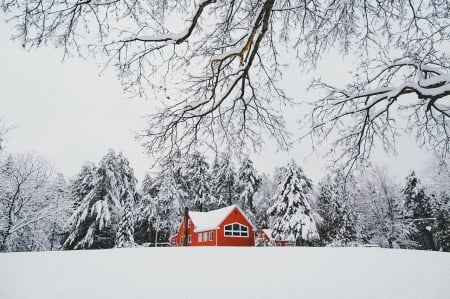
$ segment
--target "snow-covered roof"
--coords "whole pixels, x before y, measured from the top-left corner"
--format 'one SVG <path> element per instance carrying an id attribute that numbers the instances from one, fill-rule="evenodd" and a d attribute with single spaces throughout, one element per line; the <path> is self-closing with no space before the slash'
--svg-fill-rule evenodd
<path id="1" fill-rule="evenodd" d="M 269 239 L 271 242 L 272 238 L 272 234 L 273 230 L 269 229 L 262 229 L 262 230 Z"/>
<path id="2" fill-rule="evenodd" d="M 236 208 L 240 211 L 246 220 L 253 226 L 251 222 L 237 205 L 232 205 L 227 207 L 207 212 L 201 212 L 189 211 L 189 216 L 195 227 L 194 232 L 199 232 L 217 229 L 220 225 L 232 211 Z"/>

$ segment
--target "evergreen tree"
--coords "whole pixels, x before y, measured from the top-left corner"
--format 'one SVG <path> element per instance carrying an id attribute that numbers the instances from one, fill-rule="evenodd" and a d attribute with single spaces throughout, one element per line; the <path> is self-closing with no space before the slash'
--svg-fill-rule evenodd
<path id="1" fill-rule="evenodd" d="M 142 182 L 142 194 L 150 195 L 152 197 L 156 197 L 157 193 L 158 194 L 161 183 L 161 178 L 159 177 L 153 177 L 148 173 L 146 173 Z"/>
<path id="2" fill-rule="evenodd" d="M 255 168 L 253 167 L 253 163 L 249 158 L 245 158 L 242 163 L 239 170 L 239 180 L 238 184 L 239 188 L 239 201 L 242 208 L 252 222 L 256 224 L 256 210 L 254 204 L 254 197 L 256 193 L 259 189 L 261 185 L 261 179 Z"/>
<path id="3" fill-rule="evenodd" d="M 270 177 L 270 176 L 264 173 L 261 177 L 261 184 L 259 190 L 255 195 L 254 203 L 256 212 L 256 224 L 258 228 L 269 228 L 269 216 L 267 215 L 267 211 L 273 204 L 274 196 L 277 190 L 277 185 Z"/>
<path id="4" fill-rule="evenodd" d="M 86 197 L 92 190 L 94 187 L 93 182 L 95 177 L 96 169 L 95 164 L 88 162 L 82 166 L 80 171 L 76 177 L 71 183 L 70 197 L 72 198 L 73 202 L 73 208 L 76 209 L 80 204 L 82 199 Z"/>
<path id="5" fill-rule="evenodd" d="M 337 171 L 331 175 L 327 175 L 319 184 L 318 189 L 319 194 L 318 199 L 318 208 L 322 221 L 319 227 L 319 234 L 323 245 L 330 244 L 348 244 L 356 241 L 356 218 L 355 211 L 351 208 L 352 195 L 347 189 L 345 176 L 341 172 Z"/>
<path id="6" fill-rule="evenodd" d="M 405 186 L 402 191 L 401 190 L 405 204 L 405 219 L 408 219 L 414 222 L 417 232 L 412 237 L 417 244 L 417 249 L 435 249 L 431 228 L 433 225 L 433 213 L 431 199 L 426 193 L 425 189 L 413 170 L 407 177 Z"/>
<path id="7" fill-rule="evenodd" d="M 187 161 L 184 165 L 183 173 L 188 187 L 188 191 L 190 202 L 188 205 L 188 207 L 198 211 L 202 211 L 207 210 L 212 207 L 216 204 L 213 200 L 210 195 L 210 182 L 209 165 L 206 161 L 205 156 L 197 151 L 187 157 Z"/>
<path id="8" fill-rule="evenodd" d="M 153 177 L 148 173 L 146 173 L 142 182 L 141 189 L 138 195 L 138 199 L 135 211 L 136 217 L 134 233 L 134 238 L 136 243 L 139 244 L 154 242 L 154 234 L 155 232 L 152 226 L 152 220 L 146 214 L 146 209 L 153 204 L 152 202 L 157 195 L 161 184 L 161 177 Z"/>
<path id="9" fill-rule="evenodd" d="M 118 164 L 116 168 L 118 172 L 118 178 L 121 180 L 118 181 L 118 195 L 120 199 L 120 203 L 121 215 L 118 234 L 116 236 L 116 247 L 131 247 L 135 245 L 134 238 L 134 206 L 137 194 L 136 186 L 137 182 L 136 178 L 135 178 L 133 169 L 130 167 L 129 162 L 120 152 L 116 159 Z"/>
<path id="10" fill-rule="evenodd" d="M 220 154 L 215 160 L 212 168 L 211 175 L 211 191 L 212 195 L 217 203 L 217 208 L 219 208 L 232 205 L 236 200 L 237 195 L 236 184 L 236 174 L 233 163 L 230 158 L 229 154 Z"/>
<path id="11" fill-rule="evenodd" d="M 58 173 L 49 185 L 48 196 L 49 200 L 53 202 L 55 206 L 54 212 L 50 214 L 48 221 L 46 221 L 46 229 L 45 229 L 49 246 L 48 250 L 59 250 L 61 247 L 62 239 L 64 232 L 66 221 L 70 216 L 73 211 L 72 205 L 70 201 L 69 186 L 64 177 L 62 173 Z"/>
<path id="12" fill-rule="evenodd" d="M 308 243 L 319 239 L 319 235 L 317 230 L 316 221 L 318 215 L 312 210 L 310 202 L 312 191 L 312 182 L 304 174 L 302 169 L 292 160 L 286 168 L 285 176 L 282 182 L 278 187 L 274 205 L 267 211 L 271 218 L 273 233 L 272 237 L 282 239 L 295 241 L 297 245 Z"/>
<path id="13" fill-rule="evenodd" d="M 435 212 L 435 217 L 436 219 L 434 224 L 433 231 L 435 235 L 437 246 L 439 250 L 449 252 L 450 250 L 450 196 L 445 193 L 441 193 L 439 200 L 438 205 Z"/>
<path id="14" fill-rule="evenodd" d="M 80 202 L 71 218 L 72 223 L 70 232 L 64 244 L 65 249 L 96 248 L 110 248 L 116 246 L 131 246 L 133 242 L 133 226 L 134 218 L 132 214 L 136 193 L 136 180 L 127 160 L 121 153 L 117 155 L 111 149 L 101 161 L 97 169 L 92 169 L 93 173 L 89 173 L 87 169 L 83 169 L 78 178 L 74 183 L 89 181 L 89 176 L 93 177 L 91 184 L 92 189 L 88 192 L 74 193 L 77 194 L 86 194 L 81 198 L 74 198 L 75 202 Z M 81 189 L 74 185 L 74 189 Z"/>

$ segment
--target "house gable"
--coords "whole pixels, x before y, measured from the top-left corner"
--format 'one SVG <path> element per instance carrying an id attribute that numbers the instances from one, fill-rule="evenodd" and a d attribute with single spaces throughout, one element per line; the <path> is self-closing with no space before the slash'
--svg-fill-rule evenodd
<path id="1" fill-rule="evenodd" d="M 189 211 L 188 216 L 188 237 L 190 241 L 187 246 L 254 246 L 254 229 L 253 225 L 237 205 L 233 205 L 228 207 L 208 212 L 193 212 Z M 177 234 L 171 237 L 170 242 L 173 246 L 182 246 L 184 235 L 184 223 L 181 221 Z"/>

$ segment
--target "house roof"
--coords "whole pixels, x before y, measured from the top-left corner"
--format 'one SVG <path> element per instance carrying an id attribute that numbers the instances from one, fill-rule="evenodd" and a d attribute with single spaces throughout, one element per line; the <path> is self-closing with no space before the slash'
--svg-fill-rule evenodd
<path id="1" fill-rule="evenodd" d="M 207 212 L 201 212 L 189 211 L 189 216 L 195 227 L 194 232 L 199 232 L 217 229 L 220 225 L 235 208 L 237 208 L 248 222 L 254 227 L 250 220 L 247 218 L 240 208 L 236 205 L 232 205 L 227 207 Z"/>
<path id="2" fill-rule="evenodd" d="M 262 229 L 262 230 L 269 239 L 270 242 L 272 239 L 272 234 L 273 230 L 271 229 Z"/>

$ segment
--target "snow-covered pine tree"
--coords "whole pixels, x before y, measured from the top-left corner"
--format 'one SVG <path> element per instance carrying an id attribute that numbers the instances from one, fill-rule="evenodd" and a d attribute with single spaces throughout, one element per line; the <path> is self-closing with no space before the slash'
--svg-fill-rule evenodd
<path id="1" fill-rule="evenodd" d="M 439 250 L 442 251 L 450 252 L 450 196 L 445 193 L 440 195 L 439 205 L 435 212 L 436 219 L 434 224 L 433 231 L 435 235 L 435 239 Z"/>
<path id="2" fill-rule="evenodd" d="M 268 174 L 263 173 L 261 176 L 261 184 L 259 190 L 255 195 L 254 200 L 254 204 L 256 212 L 256 220 L 255 225 L 259 228 L 269 228 L 269 216 L 267 215 L 267 211 L 273 204 L 274 196 L 277 190 L 277 185 L 271 178 Z"/>
<path id="3" fill-rule="evenodd" d="M 216 157 L 211 172 L 211 191 L 212 195 L 215 199 L 218 208 L 229 206 L 236 202 L 237 198 L 236 181 L 236 174 L 234 166 L 229 154 L 223 153 Z"/>
<path id="4" fill-rule="evenodd" d="M 136 243 L 140 244 L 153 242 L 153 237 L 154 233 L 152 229 L 152 225 L 150 220 L 147 216 L 145 210 L 151 205 L 154 198 L 158 194 L 160 185 L 161 185 L 160 179 L 157 175 L 156 177 L 152 176 L 148 173 L 146 173 L 142 182 L 140 191 L 138 194 L 138 198 L 135 210 L 135 221 L 134 238 Z"/>
<path id="5" fill-rule="evenodd" d="M 166 163 L 164 168 L 159 175 L 158 182 L 158 193 L 153 197 L 151 193 L 147 193 L 143 194 L 143 199 L 146 204 L 142 211 L 141 219 L 145 220 L 150 224 L 149 231 L 152 235 L 149 241 L 154 243 L 167 242 L 170 236 L 176 229 L 180 221 L 187 196 L 177 177 L 178 177 L 177 171 L 178 167 L 171 161 L 170 163 Z"/>
<path id="6" fill-rule="evenodd" d="M 148 173 L 146 173 L 142 182 L 141 187 L 141 194 L 147 194 L 151 196 L 152 197 L 156 197 L 157 193 L 158 194 L 161 183 L 161 179 L 159 176 L 153 177 Z"/>
<path id="7" fill-rule="evenodd" d="M 46 222 L 45 234 L 46 232 L 48 243 L 48 250 L 58 250 L 61 248 L 62 238 L 67 220 L 73 212 L 73 205 L 70 201 L 69 186 L 63 174 L 57 173 L 54 178 L 50 183 L 48 189 L 48 195 L 49 201 L 53 202 L 55 209 L 50 215 L 50 216 Z"/>
<path id="8" fill-rule="evenodd" d="M 413 222 L 417 231 L 411 238 L 417 243 L 417 249 L 435 249 L 432 232 L 431 229 L 434 223 L 433 213 L 431 199 L 427 194 L 424 187 L 421 182 L 417 177 L 414 171 L 411 171 L 406 178 L 406 182 L 404 187 L 401 191 L 405 205 L 405 210 L 404 214 L 405 218 Z"/>
<path id="9" fill-rule="evenodd" d="M 119 230 L 116 236 L 116 247 L 131 247 L 135 245 L 134 238 L 134 223 L 135 219 L 134 212 L 134 207 L 137 196 L 137 188 L 136 190 L 137 179 L 135 178 L 133 169 L 129 166 L 129 161 L 124 157 L 122 153 L 119 153 L 116 160 L 118 164 L 117 167 L 119 181 L 117 181 L 118 185 L 118 195 L 120 196 L 121 218 L 119 225 Z"/>
<path id="10" fill-rule="evenodd" d="M 76 209 L 80 204 L 82 199 L 90 193 L 94 187 L 93 182 L 95 178 L 96 168 L 94 164 L 95 163 L 87 162 L 82 166 L 80 171 L 75 178 L 70 184 L 70 196 L 73 201 L 73 208 Z"/>
<path id="11" fill-rule="evenodd" d="M 216 204 L 210 194 L 210 182 L 209 165 L 206 161 L 205 156 L 196 151 L 189 155 L 187 158 L 183 166 L 183 175 L 188 187 L 189 200 L 188 207 L 197 211 L 205 211 Z"/>
<path id="12" fill-rule="evenodd" d="M 127 160 L 122 154 L 116 155 L 112 149 L 107 154 L 101 161 L 97 169 L 92 169 L 94 173 L 84 173 L 85 176 L 94 176 L 91 184 L 92 189 L 86 194 L 81 198 L 76 198 L 73 200 L 80 202 L 71 218 L 72 227 L 69 234 L 64 244 L 64 248 L 69 249 L 94 248 L 110 248 L 116 246 L 127 246 L 133 242 L 133 238 L 132 233 L 134 220 L 130 212 L 134 203 L 136 192 L 136 180 Z M 79 176 L 75 182 L 86 182 Z"/>
<path id="13" fill-rule="evenodd" d="M 259 189 L 261 184 L 261 179 L 255 168 L 253 166 L 253 162 L 249 158 L 245 158 L 242 163 L 239 169 L 238 175 L 239 179 L 238 184 L 239 197 L 239 201 L 240 205 L 250 220 L 254 223 L 256 223 L 256 210 L 254 204 L 254 197 L 256 193 Z"/>
<path id="14" fill-rule="evenodd" d="M 351 178 L 346 178 L 340 171 L 336 171 L 328 175 L 319 183 L 318 190 L 318 212 L 321 216 L 322 220 L 318 228 L 322 245 L 346 245 L 356 241 L 356 216 L 352 204 L 353 200 L 351 191 L 347 188 L 348 182 Z"/>
<path id="15" fill-rule="evenodd" d="M 274 205 L 267 211 L 271 218 L 271 227 L 273 230 L 273 238 L 295 241 L 297 245 L 300 245 L 318 240 L 319 236 L 316 223 L 318 216 L 312 209 L 310 203 L 313 188 L 311 180 L 307 178 L 300 167 L 293 160 L 287 166 L 284 179 L 278 187 Z"/>

